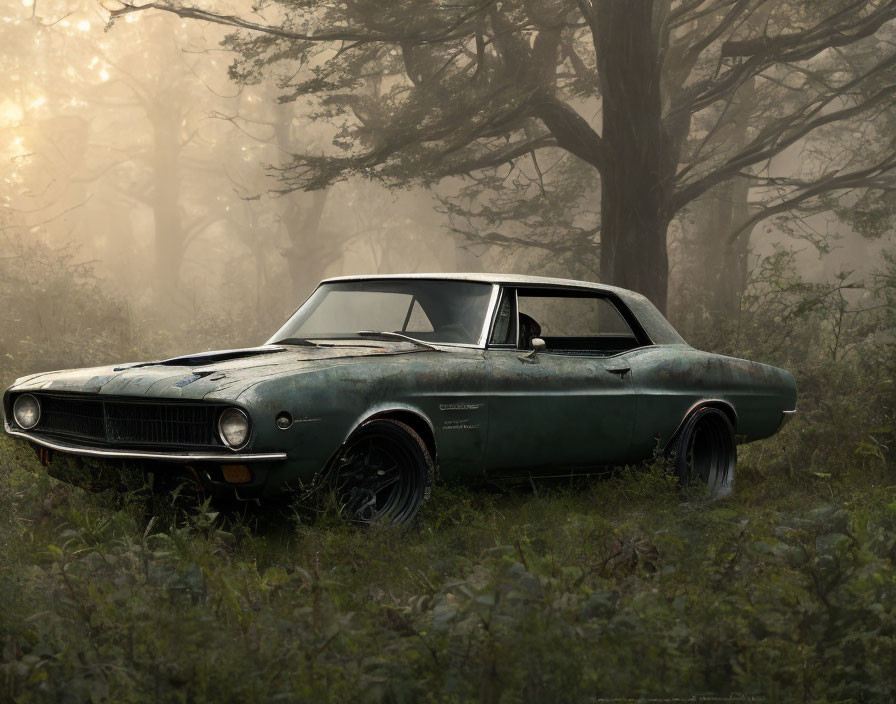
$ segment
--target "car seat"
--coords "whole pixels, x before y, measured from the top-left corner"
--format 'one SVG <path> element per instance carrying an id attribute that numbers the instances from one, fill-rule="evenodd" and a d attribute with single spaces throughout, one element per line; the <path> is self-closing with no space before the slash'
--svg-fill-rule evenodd
<path id="1" fill-rule="evenodd" d="M 532 348 L 532 339 L 541 336 L 541 325 L 528 315 L 520 313 L 519 316 L 519 348 L 528 350 Z"/>

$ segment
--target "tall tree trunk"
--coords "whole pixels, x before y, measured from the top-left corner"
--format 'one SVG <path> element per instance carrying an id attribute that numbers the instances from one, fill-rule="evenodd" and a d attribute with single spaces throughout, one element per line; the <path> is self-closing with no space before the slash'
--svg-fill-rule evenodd
<path id="1" fill-rule="evenodd" d="M 695 218 L 695 233 L 685 254 L 690 260 L 686 268 L 691 274 L 694 298 L 703 303 L 712 318 L 717 320 L 728 319 L 737 315 L 740 305 L 740 298 L 746 286 L 748 271 L 749 233 L 744 233 L 732 243 L 729 236 L 752 214 L 748 204 L 749 182 L 742 178 L 737 178 L 718 185 L 709 192 Z"/>
<path id="2" fill-rule="evenodd" d="M 692 293 L 694 299 L 703 304 L 713 320 L 723 321 L 738 315 L 741 297 L 747 284 L 750 231 L 743 231 L 733 243 L 731 237 L 756 211 L 748 205 L 750 186 L 748 179 L 737 177 L 716 185 L 700 202 L 695 219 L 694 237 L 685 239 L 688 244 L 683 253 L 687 260 L 685 267 L 695 284 Z M 755 95 L 755 79 L 743 84 L 726 110 L 730 118 L 718 131 L 717 140 L 737 153 L 744 149 L 748 141 L 749 114 Z"/>
<path id="3" fill-rule="evenodd" d="M 670 153 L 670 142 L 662 122 L 661 65 L 653 22 L 654 0 L 596 0 L 595 6 L 598 19 L 595 34 L 602 101 L 602 133 L 605 155 L 601 176 L 601 279 L 605 282 L 635 290 L 647 296 L 662 312 L 667 308 L 668 278 L 667 230 L 671 219 L 669 190 L 676 164 Z"/>
<path id="4" fill-rule="evenodd" d="M 330 251 L 330 245 L 322 235 L 320 225 L 329 191 L 319 190 L 310 193 L 296 192 L 284 195 L 289 201 L 284 209 L 283 220 L 288 239 L 288 243 L 284 253 L 291 280 L 293 298 L 298 302 L 304 299 L 321 278 L 325 267 L 338 257 Z"/>
<path id="5" fill-rule="evenodd" d="M 170 297 L 177 290 L 184 253 L 183 235 L 179 202 L 180 189 L 179 160 L 181 146 L 180 113 L 167 105 L 152 111 L 149 115 L 153 129 L 154 142 L 152 160 L 153 180 L 152 205 L 154 221 L 154 289 L 157 298 Z"/>
<path id="6" fill-rule="evenodd" d="M 295 301 L 303 300 L 319 280 L 326 266 L 339 256 L 332 253 L 333 245 L 321 237 L 320 226 L 329 191 L 321 190 L 310 193 L 302 192 L 291 192 L 283 196 L 285 201 L 282 213 L 282 221 L 287 237 L 287 244 L 283 251 L 290 279 L 292 296 Z M 275 131 L 276 144 L 284 155 L 292 152 L 292 130 L 293 104 L 282 103 L 279 108 Z"/>

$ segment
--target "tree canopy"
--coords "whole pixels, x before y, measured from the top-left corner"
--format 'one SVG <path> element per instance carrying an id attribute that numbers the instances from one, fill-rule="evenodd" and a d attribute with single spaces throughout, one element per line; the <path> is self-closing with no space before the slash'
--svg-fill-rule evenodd
<path id="1" fill-rule="evenodd" d="M 279 76 L 283 101 L 299 101 L 309 114 L 334 123 L 333 148 L 323 154 L 295 153 L 281 174 L 285 188 L 317 189 L 359 172 L 396 185 L 486 172 L 550 150 L 563 150 L 599 174 L 600 275 L 603 280 L 642 291 L 665 308 L 668 264 L 667 233 L 670 222 L 693 202 L 724 182 L 746 177 L 762 207 L 718 239 L 717 247 L 726 248 L 761 220 L 828 194 L 859 188 L 887 189 L 896 160 L 892 141 L 879 140 L 859 152 L 811 155 L 799 176 L 776 174 L 775 162 L 816 139 L 833 123 L 867 131 L 892 108 L 896 91 L 896 54 L 889 24 L 896 16 L 896 0 L 777 2 L 766 0 L 544 0 L 526 1 L 462 0 L 450 4 L 419 0 L 383 3 L 376 0 L 318 3 L 275 0 L 260 5 L 253 19 L 183 5 L 155 2 L 113 10 L 112 19 L 140 10 L 158 9 L 235 28 L 225 44 L 239 54 L 230 74 L 247 83 L 274 72 Z"/>

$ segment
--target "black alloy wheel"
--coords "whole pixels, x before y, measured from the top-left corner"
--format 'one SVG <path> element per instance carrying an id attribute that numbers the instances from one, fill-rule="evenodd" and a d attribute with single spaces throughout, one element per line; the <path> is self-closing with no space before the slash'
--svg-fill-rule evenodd
<path id="1" fill-rule="evenodd" d="M 727 415 L 716 407 L 702 407 L 694 412 L 687 420 L 671 447 L 674 465 L 682 487 L 686 494 L 699 482 L 707 487 L 710 498 L 718 498 L 728 495 L 732 490 L 736 459 L 736 446 L 733 427 Z"/>
<path id="2" fill-rule="evenodd" d="M 392 419 L 378 419 L 363 424 L 352 434 L 335 459 L 330 475 L 332 489 L 343 516 L 356 523 L 384 522 L 398 525 L 410 522 L 429 495 L 434 474 L 434 463 L 424 441 L 410 426 Z"/>

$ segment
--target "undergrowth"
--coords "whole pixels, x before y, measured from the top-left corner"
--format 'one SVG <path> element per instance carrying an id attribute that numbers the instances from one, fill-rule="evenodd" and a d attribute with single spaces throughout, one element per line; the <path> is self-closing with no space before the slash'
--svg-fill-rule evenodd
<path id="1" fill-rule="evenodd" d="M 896 692 L 896 480 L 880 427 L 857 427 L 825 444 L 835 425 L 811 419 L 793 423 L 772 440 L 741 448 L 736 492 L 722 501 L 686 503 L 663 465 L 623 471 L 609 478 L 537 485 L 524 490 L 480 491 L 458 486 L 440 486 L 415 527 L 359 529 L 288 506 L 219 514 L 208 505 L 87 493 L 49 478 L 24 446 L 3 440 L 0 470 L 0 555 L 0 697 L 13 702 L 382 701 L 582 702 L 610 698 L 757 696 L 772 701 L 891 701 Z"/>
<path id="2" fill-rule="evenodd" d="M 49 478 L 26 445 L 0 439 L 0 703 L 81 702 L 543 702 L 723 698 L 789 702 L 888 702 L 896 700 L 896 474 L 894 463 L 893 345 L 875 337 L 895 327 L 892 285 L 876 294 L 887 303 L 843 333 L 844 307 L 822 291 L 786 287 L 783 307 L 757 306 L 728 341 L 705 346 L 786 366 L 797 374 L 800 417 L 772 439 L 740 447 L 734 494 L 720 501 L 685 501 L 663 465 L 633 468 L 603 478 L 496 491 L 440 484 L 416 524 L 407 529 L 350 527 L 333 516 L 284 505 L 219 514 L 212 506 L 166 495 L 88 493 Z"/>

